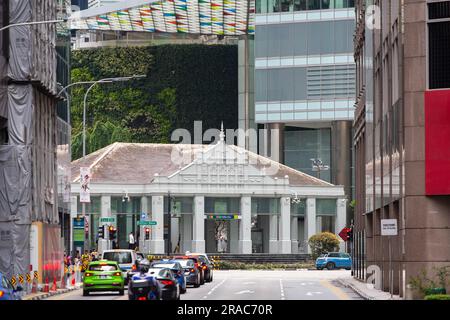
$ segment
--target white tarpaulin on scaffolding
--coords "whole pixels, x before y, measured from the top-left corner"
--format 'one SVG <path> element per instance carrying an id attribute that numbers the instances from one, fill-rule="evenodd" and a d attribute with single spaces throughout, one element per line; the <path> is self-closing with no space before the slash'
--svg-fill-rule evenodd
<path id="1" fill-rule="evenodd" d="M 47 224 L 58 224 L 56 194 L 56 111 L 54 94 L 56 87 L 55 25 L 19 26 L 9 29 L 9 61 L 0 61 L 3 73 L 0 80 L 3 86 L 0 91 L 0 116 L 7 119 L 8 145 L 0 145 L 0 271 L 8 277 L 29 273 L 30 255 L 30 226 L 33 221 L 40 221 Z M 34 21 L 52 20 L 56 18 L 56 0 L 9 0 L 9 23 L 16 23 Z M 51 250 L 51 255 L 55 257 L 60 255 L 58 248 Z M 11 81 L 6 86 L 5 76 Z M 32 81 L 39 82 L 38 86 L 33 86 Z"/>

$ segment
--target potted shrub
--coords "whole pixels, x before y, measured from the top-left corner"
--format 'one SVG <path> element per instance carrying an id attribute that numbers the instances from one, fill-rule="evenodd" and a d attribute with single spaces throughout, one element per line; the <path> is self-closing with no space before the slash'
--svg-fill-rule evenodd
<path id="1" fill-rule="evenodd" d="M 328 252 L 332 252 L 339 251 L 339 241 L 338 237 L 334 234 L 329 232 L 324 232 L 314 235 L 309 238 L 308 242 L 311 248 L 312 256 L 314 260 L 322 254 L 324 254 Z"/>

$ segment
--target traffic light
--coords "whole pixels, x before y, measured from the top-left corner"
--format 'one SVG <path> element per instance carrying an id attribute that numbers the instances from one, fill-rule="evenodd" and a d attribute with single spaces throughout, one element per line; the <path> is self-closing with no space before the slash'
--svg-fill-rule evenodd
<path id="1" fill-rule="evenodd" d="M 104 227 L 104 225 L 100 226 L 99 225 L 98 232 L 98 238 L 105 238 Z"/>
<path id="2" fill-rule="evenodd" d="M 348 241 L 353 241 L 353 227 L 352 227 L 350 228 L 349 228 L 347 233 L 348 237 Z"/>
<path id="3" fill-rule="evenodd" d="M 117 230 L 114 226 L 110 226 L 109 229 L 109 240 L 114 241 L 116 240 L 116 234 Z"/>
<path id="4" fill-rule="evenodd" d="M 150 228 L 146 227 L 145 230 L 145 240 L 149 240 L 150 238 Z"/>

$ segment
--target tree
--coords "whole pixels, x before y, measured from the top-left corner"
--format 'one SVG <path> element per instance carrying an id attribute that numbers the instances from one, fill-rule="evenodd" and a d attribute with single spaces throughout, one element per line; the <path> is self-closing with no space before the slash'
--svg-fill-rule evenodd
<path id="1" fill-rule="evenodd" d="M 312 258 L 315 259 L 322 254 L 329 252 L 339 251 L 339 241 L 338 237 L 334 234 L 329 232 L 323 232 L 318 234 L 311 236 L 308 241 L 312 252 Z"/>

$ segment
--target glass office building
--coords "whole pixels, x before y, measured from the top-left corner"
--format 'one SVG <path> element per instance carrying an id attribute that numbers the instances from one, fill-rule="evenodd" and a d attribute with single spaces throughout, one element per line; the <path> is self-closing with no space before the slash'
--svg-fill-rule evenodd
<path id="1" fill-rule="evenodd" d="M 352 123 L 354 114 L 355 88 L 355 65 L 353 55 L 353 35 L 355 28 L 354 0 L 256 0 L 255 61 L 255 120 L 259 127 L 270 130 L 264 139 L 263 147 L 259 152 L 289 166 L 332 183 L 345 186 L 347 197 L 351 199 L 353 194 L 352 169 Z M 320 172 L 312 171 L 312 159 L 319 159 L 329 168 Z M 279 134 L 270 133 L 275 129 L 279 129 Z"/>

